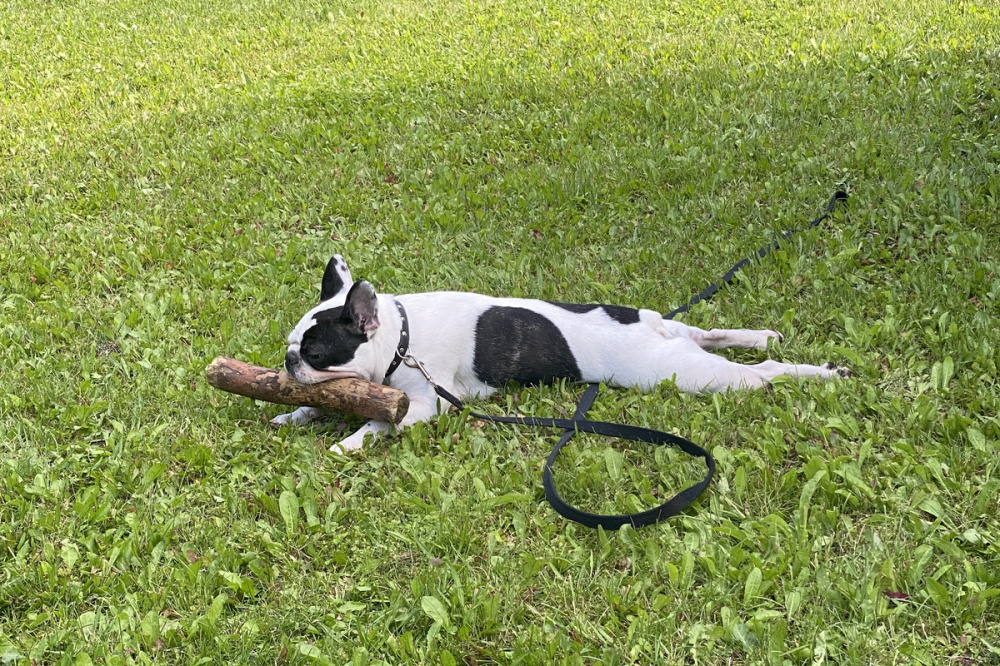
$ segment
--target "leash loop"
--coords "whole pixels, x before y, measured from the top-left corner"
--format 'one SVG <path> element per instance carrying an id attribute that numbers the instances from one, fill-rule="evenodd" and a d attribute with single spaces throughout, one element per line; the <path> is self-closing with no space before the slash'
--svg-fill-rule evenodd
<path id="1" fill-rule="evenodd" d="M 555 511 L 566 518 L 592 528 L 601 527 L 610 530 L 616 530 L 627 524 L 637 527 L 653 524 L 682 512 L 708 487 L 715 472 L 715 460 L 705 449 L 682 437 L 664 432 L 642 427 L 591 420 L 585 418 L 599 391 L 599 384 L 589 384 L 572 419 L 537 417 L 492 416 L 470 410 L 470 416 L 482 420 L 507 424 L 559 428 L 565 431 L 547 460 L 543 472 L 543 484 L 547 500 Z M 702 480 L 678 493 L 661 505 L 640 513 L 615 515 L 592 514 L 578 509 L 565 501 L 556 490 L 552 474 L 552 467 L 561 449 L 578 432 L 582 432 L 658 445 L 673 445 L 689 455 L 704 458 L 707 470 Z M 442 387 L 435 385 L 435 390 L 438 395 L 461 411 L 465 408 L 461 400 Z"/>

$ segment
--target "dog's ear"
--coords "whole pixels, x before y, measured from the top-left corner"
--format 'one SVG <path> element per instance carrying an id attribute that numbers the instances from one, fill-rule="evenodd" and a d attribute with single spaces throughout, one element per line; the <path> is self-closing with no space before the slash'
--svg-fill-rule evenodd
<path id="1" fill-rule="evenodd" d="M 325 301 L 339 294 L 348 288 L 353 282 L 350 272 L 342 256 L 338 253 L 329 260 L 322 279 L 321 287 L 320 302 Z"/>
<path id="2" fill-rule="evenodd" d="M 347 295 L 340 319 L 349 325 L 352 331 L 359 334 L 369 335 L 379 327 L 377 297 L 374 289 L 371 284 L 362 279 L 354 283 Z"/>

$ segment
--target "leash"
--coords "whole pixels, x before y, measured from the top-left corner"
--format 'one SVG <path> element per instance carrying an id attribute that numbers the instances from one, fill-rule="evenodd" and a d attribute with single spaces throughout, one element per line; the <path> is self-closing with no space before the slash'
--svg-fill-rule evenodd
<path id="1" fill-rule="evenodd" d="M 599 391 L 599 384 L 590 384 L 582 396 L 572 419 L 533 417 L 496 416 L 470 411 L 470 415 L 481 420 L 499 423 L 563 429 L 562 435 L 546 461 L 543 472 L 543 485 L 547 501 L 557 513 L 568 519 L 588 527 L 616 530 L 625 525 L 640 527 L 650 525 L 676 515 L 688 508 L 708 487 L 715 472 L 715 460 L 704 448 L 680 436 L 647 428 L 586 419 L 586 415 L 593 404 Z M 558 493 L 553 478 L 552 468 L 561 450 L 578 432 L 582 432 L 658 445 L 673 445 L 690 456 L 704 458 L 706 466 L 706 474 L 702 480 L 679 492 L 658 506 L 639 513 L 603 515 L 585 512 L 566 502 Z M 405 311 L 397 300 L 396 305 L 403 318 L 403 331 L 391 370 L 395 370 L 401 362 L 420 371 L 439 396 L 462 412 L 466 408 L 461 400 L 436 383 L 421 362 L 408 353 L 408 326 Z M 721 287 L 732 283 L 737 272 L 751 263 L 751 256 L 738 261 L 723 277 L 719 283 L 713 283 L 691 298 L 688 303 L 664 315 L 663 319 L 672 319 L 698 303 L 710 299 Z M 817 226 L 832 215 L 838 202 L 846 203 L 848 196 L 846 192 L 838 190 L 831 199 L 824 213 L 804 228 L 782 232 L 781 240 L 787 240 L 793 235 Z M 780 247 L 780 240 L 758 249 L 755 255 L 758 260 Z"/>
<path id="2" fill-rule="evenodd" d="M 744 257 L 727 271 L 719 283 L 712 283 L 696 295 L 690 299 L 688 303 L 675 309 L 662 318 L 666 319 L 673 319 L 679 314 L 687 312 L 697 303 L 708 300 L 722 287 L 732 282 L 736 273 L 751 263 L 752 257 Z M 824 213 L 804 228 L 785 231 L 781 236 L 781 240 L 787 240 L 796 234 L 816 227 L 832 215 L 838 202 L 846 204 L 849 197 L 845 191 L 839 190 L 832 196 Z M 758 249 L 755 255 L 758 261 L 774 250 L 779 249 L 781 241 L 775 241 L 770 244 Z"/>

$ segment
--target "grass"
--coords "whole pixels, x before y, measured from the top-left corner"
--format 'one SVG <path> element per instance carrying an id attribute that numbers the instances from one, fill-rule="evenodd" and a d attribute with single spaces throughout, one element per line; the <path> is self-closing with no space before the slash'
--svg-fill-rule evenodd
<path id="1" fill-rule="evenodd" d="M 0 660 L 16 664 L 401 663 L 1000 664 L 998 293 L 1000 289 L 1000 12 L 992 2 L 828 0 L 404 1 L 10 0 L 0 10 Z M 653 394 L 605 390 L 591 416 L 672 430 L 707 446 L 720 463 L 717 481 L 686 515 L 641 531 L 596 532 L 562 521 L 544 503 L 539 477 L 551 434 L 444 416 L 348 457 L 326 451 L 356 419 L 274 431 L 265 422 L 282 408 L 216 393 L 204 382 L 203 368 L 217 354 L 275 366 L 286 334 L 315 299 L 328 256 L 342 251 L 354 271 L 388 293 L 449 289 L 671 309 L 778 232 L 811 220 L 840 185 L 851 189 L 849 211 L 747 270 L 738 284 L 682 318 L 695 326 L 778 328 L 786 339 L 766 354 L 791 361 L 846 363 L 856 378 L 840 382 L 780 381 L 771 391 L 691 397 L 666 384 Z M 621 512 L 651 505 L 701 472 L 697 464 L 669 452 L 581 437 L 558 461 L 557 481 L 568 498 L 592 510 Z M 579 386 L 510 389 L 483 409 L 564 415 L 571 411 Z"/>

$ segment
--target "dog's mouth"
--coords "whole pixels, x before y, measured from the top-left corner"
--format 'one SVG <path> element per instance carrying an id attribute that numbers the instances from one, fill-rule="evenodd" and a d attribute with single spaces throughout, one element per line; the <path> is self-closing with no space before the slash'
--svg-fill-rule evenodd
<path id="1" fill-rule="evenodd" d="M 303 384 L 316 384 L 335 379 L 352 378 L 363 379 L 358 373 L 349 371 L 338 370 L 334 371 L 328 370 L 317 370 L 310 367 L 304 371 L 299 367 L 287 372 L 291 378 L 296 381 Z"/>

